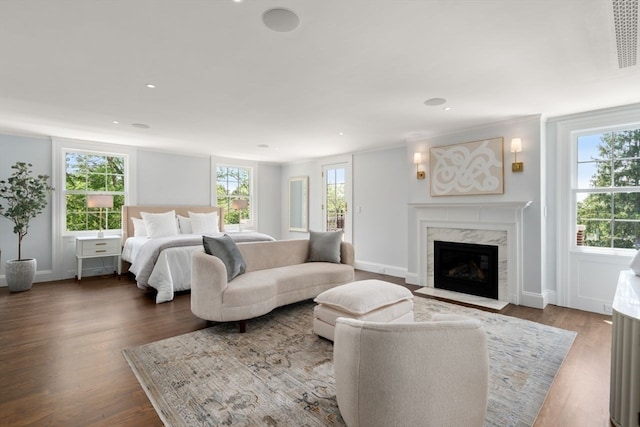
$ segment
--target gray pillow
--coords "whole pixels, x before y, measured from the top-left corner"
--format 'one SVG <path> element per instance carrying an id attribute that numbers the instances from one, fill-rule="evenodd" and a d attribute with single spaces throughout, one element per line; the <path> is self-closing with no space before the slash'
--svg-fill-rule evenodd
<path id="1" fill-rule="evenodd" d="M 203 245 L 206 253 L 217 257 L 225 264 L 227 272 L 227 281 L 229 282 L 239 275 L 245 273 L 246 269 L 246 264 L 241 254 L 232 238 L 225 234 L 220 237 L 203 236 Z"/>
<path id="2" fill-rule="evenodd" d="M 310 231 L 309 252 L 307 262 L 324 262 L 341 263 L 341 244 L 343 236 L 343 231 L 327 232 L 318 232 Z"/>

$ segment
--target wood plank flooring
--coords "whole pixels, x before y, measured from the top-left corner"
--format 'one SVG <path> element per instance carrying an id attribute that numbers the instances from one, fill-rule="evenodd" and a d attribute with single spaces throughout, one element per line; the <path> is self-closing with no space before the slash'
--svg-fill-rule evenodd
<path id="1" fill-rule="evenodd" d="M 191 314 L 189 293 L 178 294 L 173 302 L 156 305 L 152 294 L 138 290 L 133 282 L 125 276 L 120 280 L 109 277 L 85 278 L 80 285 L 71 280 L 36 284 L 27 292 L 11 294 L 6 287 L 0 288 L 0 426 L 162 426 L 160 420 L 121 353 L 123 349 L 205 328 L 207 323 Z M 609 316 L 550 306 L 543 310 L 510 305 L 500 313 L 579 332 L 578 336 L 553 385 L 534 426 L 609 426 L 608 409 L 611 326 Z M 404 285 L 402 279 L 357 271 L 357 279 L 378 278 Z"/>

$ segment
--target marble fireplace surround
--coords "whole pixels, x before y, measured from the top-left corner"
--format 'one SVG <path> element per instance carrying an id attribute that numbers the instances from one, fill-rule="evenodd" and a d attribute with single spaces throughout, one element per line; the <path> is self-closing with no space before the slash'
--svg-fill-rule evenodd
<path id="1" fill-rule="evenodd" d="M 475 203 L 455 203 L 411 204 L 416 210 L 418 246 L 419 285 L 433 288 L 433 240 L 440 240 L 463 243 L 489 244 L 498 246 L 499 268 L 499 291 L 498 300 L 516 304 L 520 303 L 523 279 L 522 273 L 523 251 L 523 210 L 530 205 L 530 201 Z"/>

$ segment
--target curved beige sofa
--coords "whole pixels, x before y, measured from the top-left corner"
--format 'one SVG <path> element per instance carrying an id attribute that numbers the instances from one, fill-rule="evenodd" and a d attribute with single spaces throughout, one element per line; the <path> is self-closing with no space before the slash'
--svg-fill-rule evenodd
<path id="1" fill-rule="evenodd" d="M 237 246 L 246 264 L 246 272 L 227 283 L 227 273 L 225 265 L 219 258 L 205 253 L 203 248 L 192 253 L 191 302 L 191 310 L 198 317 L 212 321 L 240 321 L 240 331 L 245 332 L 246 320 L 263 315 L 280 306 L 313 298 L 327 289 L 354 281 L 354 248 L 349 242 L 341 242 L 341 263 L 317 262 L 305 262 L 308 257 L 309 240 L 285 240 L 280 241 L 240 243 Z"/>

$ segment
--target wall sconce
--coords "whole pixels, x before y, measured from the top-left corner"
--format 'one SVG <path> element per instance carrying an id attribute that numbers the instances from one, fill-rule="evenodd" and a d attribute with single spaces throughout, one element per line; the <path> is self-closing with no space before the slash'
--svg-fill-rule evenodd
<path id="1" fill-rule="evenodd" d="M 87 208 L 99 208 L 99 227 L 98 238 L 103 238 L 104 236 L 102 225 L 102 208 L 113 208 L 113 203 L 114 199 L 113 195 L 95 194 L 90 194 L 87 198 Z"/>
<path id="2" fill-rule="evenodd" d="M 422 162 L 422 156 L 420 152 L 416 152 L 415 154 L 414 152 L 414 158 L 413 162 L 416 166 L 417 178 L 419 180 L 425 179 L 425 172 L 419 170 L 419 166 Z"/>
<path id="3" fill-rule="evenodd" d="M 514 153 L 514 163 L 512 163 L 512 172 L 522 172 L 523 170 L 523 162 L 518 162 L 517 159 L 517 153 L 522 151 L 522 147 L 521 138 L 513 138 L 511 142 L 511 146 L 510 151 Z"/>

